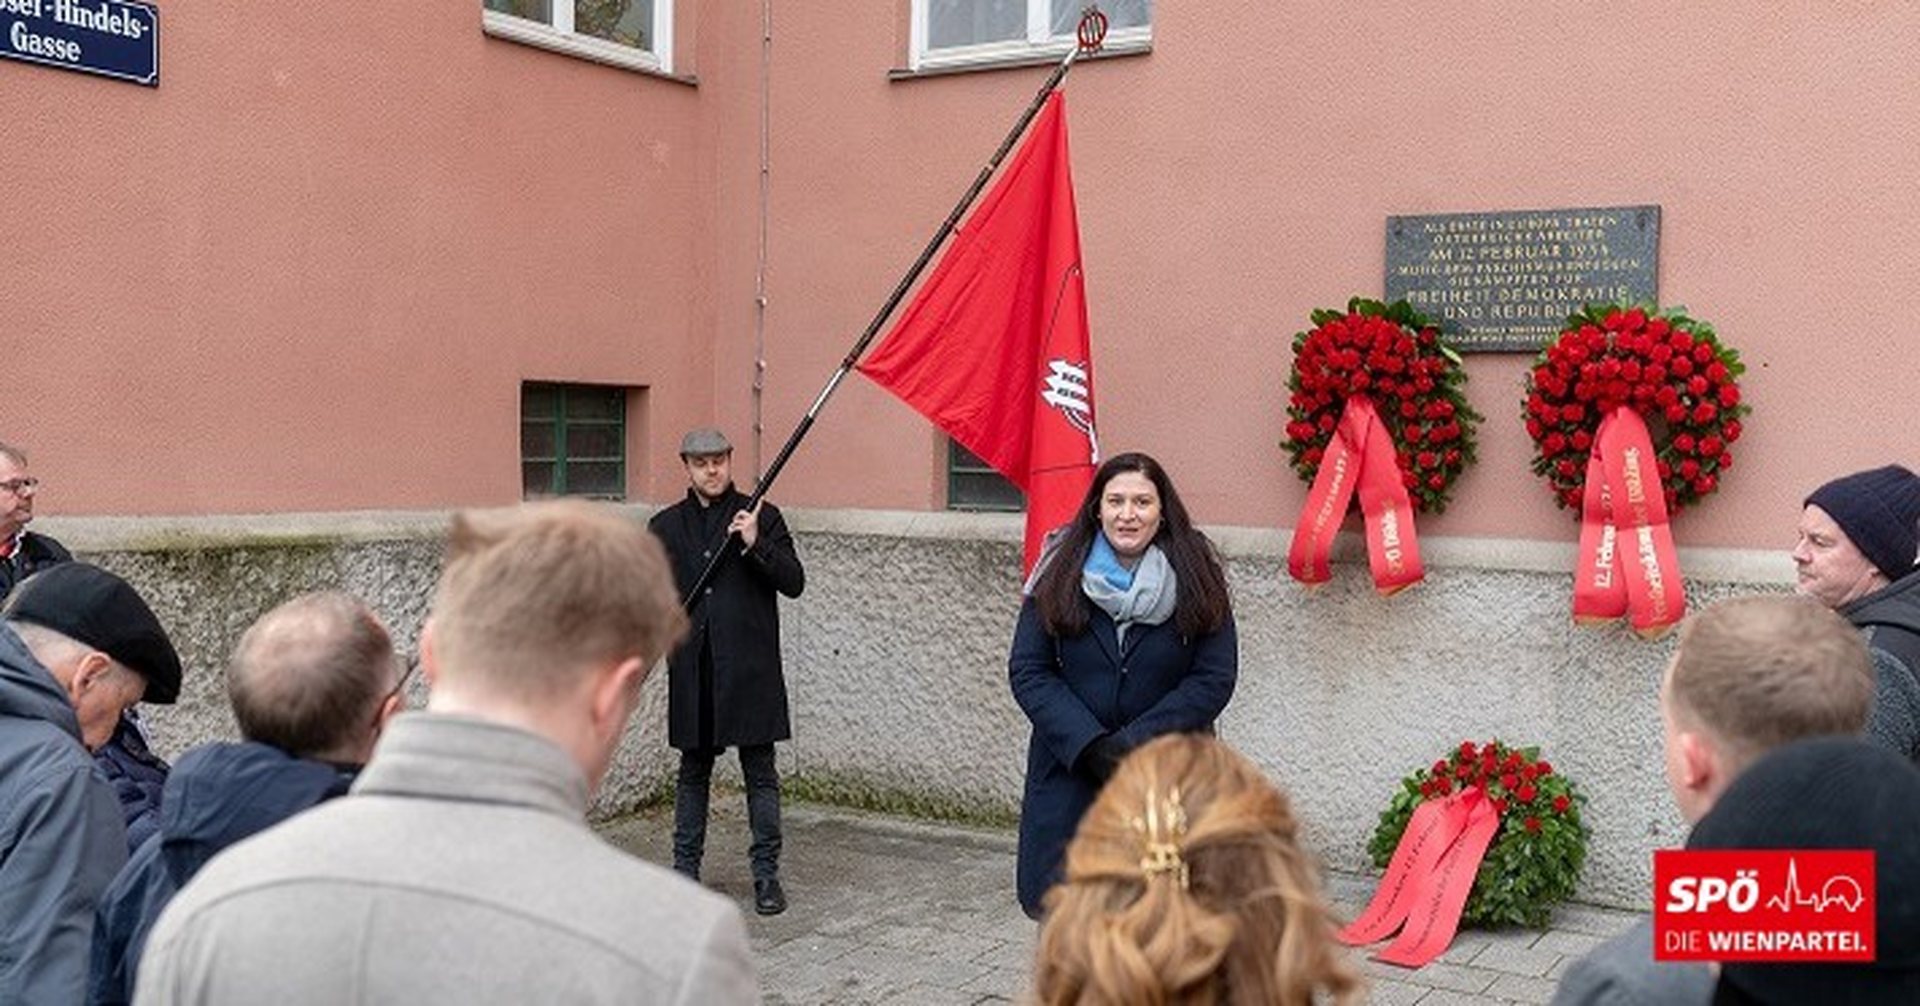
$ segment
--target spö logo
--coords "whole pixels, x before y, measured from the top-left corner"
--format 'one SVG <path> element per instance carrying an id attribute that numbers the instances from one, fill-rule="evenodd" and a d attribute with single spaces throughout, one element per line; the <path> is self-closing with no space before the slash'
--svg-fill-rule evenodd
<path id="1" fill-rule="evenodd" d="M 1655 956 L 1661 960 L 1872 961 L 1875 953 L 1874 854 L 1869 850 L 1703 850 L 1655 853 Z"/>
<path id="2" fill-rule="evenodd" d="M 1672 913 L 1711 912 L 1720 904 L 1736 914 L 1750 911 L 1759 904 L 1760 898 L 1756 870 L 1740 870 L 1731 882 L 1718 876 L 1698 877 L 1681 876 L 1674 879 L 1669 890 L 1670 897 L 1665 910 Z"/>

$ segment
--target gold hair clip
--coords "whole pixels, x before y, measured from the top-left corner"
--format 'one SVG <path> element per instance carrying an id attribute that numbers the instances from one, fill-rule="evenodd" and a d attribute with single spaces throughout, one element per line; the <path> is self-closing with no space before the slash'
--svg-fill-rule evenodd
<path id="1" fill-rule="evenodd" d="M 1163 806 L 1158 798 L 1157 785 L 1150 780 L 1144 817 L 1135 817 L 1129 822 L 1132 829 L 1141 836 L 1145 852 L 1140 861 L 1140 870 L 1149 881 L 1157 876 L 1170 875 L 1176 878 L 1182 891 L 1190 886 L 1190 870 L 1182 855 L 1180 841 L 1187 834 L 1187 817 L 1177 788 L 1170 790 Z"/>

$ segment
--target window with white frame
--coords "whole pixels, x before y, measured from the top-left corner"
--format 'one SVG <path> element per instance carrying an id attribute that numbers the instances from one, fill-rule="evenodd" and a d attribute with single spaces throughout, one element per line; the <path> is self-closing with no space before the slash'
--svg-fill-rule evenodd
<path id="1" fill-rule="evenodd" d="M 1039 56 L 1063 55 L 1075 40 L 1076 30 L 1087 0 L 911 0 L 911 39 L 910 67 L 915 70 L 999 63 Z M 1098 5 L 1109 20 L 1105 48 L 1116 51 L 1145 48 L 1151 41 L 1151 0 L 1100 0 Z"/>
<path id="2" fill-rule="evenodd" d="M 484 30 L 489 34 L 603 62 L 666 73 L 672 73 L 672 0 L 482 0 Z"/>

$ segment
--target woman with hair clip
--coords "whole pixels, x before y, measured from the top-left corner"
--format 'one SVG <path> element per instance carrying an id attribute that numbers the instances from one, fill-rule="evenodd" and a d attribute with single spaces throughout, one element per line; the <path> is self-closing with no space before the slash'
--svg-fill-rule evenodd
<path id="1" fill-rule="evenodd" d="M 1119 1006 L 1123 1004 L 1167 1004 L 1171 1006 L 1309 1006 L 1319 1000 L 1343 1004 L 1359 1001 L 1360 982 L 1334 940 L 1334 924 L 1321 896 L 1316 867 L 1300 845 L 1288 801 L 1252 764 L 1213 737 L 1192 734 L 1159 738 L 1129 755 L 1087 814 L 1067 851 L 1065 881 L 1049 893 L 1035 971 L 1037 1001 L 1048 1006 Z"/>
<path id="2" fill-rule="evenodd" d="M 1043 894 L 1057 881 L 1064 847 L 1101 786 L 1128 751 L 1163 733 L 1210 730 L 1232 694 L 1237 674 L 1237 641 L 1224 569 L 1210 541 L 1195 528 L 1163 468 L 1147 454 L 1125 452 L 1100 465 L 1073 521 L 1050 535 L 1028 587 L 1011 648 L 1009 667 L 1013 696 L 1032 723 L 1020 827 L 1017 892 L 1024 911 L 1038 919 Z"/>

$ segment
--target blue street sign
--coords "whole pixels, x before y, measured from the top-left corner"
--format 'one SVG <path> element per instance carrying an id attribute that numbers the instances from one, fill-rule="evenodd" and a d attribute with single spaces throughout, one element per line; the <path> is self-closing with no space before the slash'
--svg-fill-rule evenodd
<path id="1" fill-rule="evenodd" d="M 158 10 L 154 5 L 127 0 L 0 0 L 0 56 L 153 86 L 158 85 Z"/>

